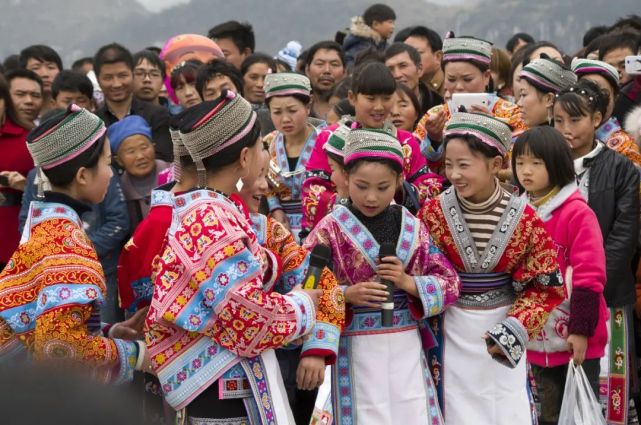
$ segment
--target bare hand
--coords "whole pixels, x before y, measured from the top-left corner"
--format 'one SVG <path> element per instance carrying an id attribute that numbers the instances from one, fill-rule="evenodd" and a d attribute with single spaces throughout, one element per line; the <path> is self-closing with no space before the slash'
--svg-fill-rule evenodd
<path id="1" fill-rule="evenodd" d="M 581 365 L 585 360 L 586 350 L 587 352 L 588 338 L 582 335 L 572 334 L 567 339 L 569 349 L 573 354 L 573 360 L 576 365 Z"/>
<path id="2" fill-rule="evenodd" d="M 487 351 L 493 358 L 496 354 L 497 355 L 504 357 L 505 357 L 505 355 L 501 349 L 498 344 L 496 344 L 487 334 L 483 337 L 487 342 L 487 340 L 491 340 L 491 344 L 487 346 Z"/>
<path id="3" fill-rule="evenodd" d="M 399 258 L 395 257 L 384 257 L 378 266 L 377 271 L 378 276 L 384 279 L 391 281 L 398 288 L 415 296 L 418 296 L 418 292 L 413 278 L 406 273 L 403 265 Z"/>
<path id="4" fill-rule="evenodd" d="M 445 111 L 441 110 L 435 114 L 430 115 L 425 124 L 425 128 L 428 136 L 430 140 L 437 143 L 441 141 L 443 137 L 443 130 L 447 120 L 446 118 Z"/>
<path id="5" fill-rule="evenodd" d="M 145 372 L 146 373 L 154 375 L 156 374 L 152 366 L 151 357 L 148 350 L 145 350 L 145 353 L 141 367 L 141 371 Z"/>
<path id="6" fill-rule="evenodd" d="M 482 105 L 472 105 L 469 112 L 473 113 L 477 113 L 486 115 L 490 116 L 492 115 L 489 109 L 486 107 Z"/>
<path id="7" fill-rule="evenodd" d="M 149 308 L 148 306 L 139 310 L 130 318 L 122 322 L 114 324 L 110 334 L 111 337 L 116 339 L 135 340 L 144 339 L 143 328 L 147 312 Z"/>
<path id="8" fill-rule="evenodd" d="M 287 228 L 287 230 L 291 232 L 291 227 L 287 216 L 282 209 L 278 209 L 271 212 L 271 217 L 282 224 Z"/>
<path id="9" fill-rule="evenodd" d="M 8 187 L 15 190 L 24 191 L 26 184 L 26 179 L 23 175 L 18 172 L 14 171 L 1 171 L 0 175 L 8 177 L 9 182 Z"/>
<path id="10" fill-rule="evenodd" d="M 295 286 L 292 290 L 292 292 L 302 292 L 308 295 L 312 300 L 312 301 L 316 307 L 318 306 L 322 293 L 322 289 L 307 289 L 309 290 L 302 289 L 302 284 L 301 286 L 300 284 Z"/>
<path id="11" fill-rule="evenodd" d="M 296 374 L 296 381 L 299 390 L 312 390 L 320 386 L 324 380 L 325 367 L 326 367 L 324 358 L 316 356 L 309 356 L 301 358 Z"/>
<path id="12" fill-rule="evenodd" d="M 346 302 L 356 306 L 379 308 L 381 307 L 381 303 L 386 301 L 388 294 L 386 290 L 386 286 L 378 282 L 369 281 L 371 282 L 361 282 L 347 287 L 345 291 L 345 296 Z"/>

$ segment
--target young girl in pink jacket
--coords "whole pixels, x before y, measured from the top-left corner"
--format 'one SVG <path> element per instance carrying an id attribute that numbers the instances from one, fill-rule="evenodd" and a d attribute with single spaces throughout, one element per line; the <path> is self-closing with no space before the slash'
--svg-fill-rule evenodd
<path id="1" fill-rule="evenodd" d="M 539 414 L 540 425 L 555 424 L 559 416 L 569 359 L 582 366 L 597 397 L 599 393 L 599 363 L 608 339 L 606 324 L 608 312 L 603 294 L 606 278 L 606 263 L 602 236 L 597 218 L 578 190 L 570 148 L 561 134 L 552 127 L 542 126 L 528 130 L 517 139 L 513 147 L 512 164 L 519 187 L 525 190 L 524 195 L 536 210 L 557 247 L 557 256 L 560 267 L 566 279 L 565 301 L 552 311 L 540 335 L 528 344 L 527 357 L 532 366 L 541 406 Z"/>

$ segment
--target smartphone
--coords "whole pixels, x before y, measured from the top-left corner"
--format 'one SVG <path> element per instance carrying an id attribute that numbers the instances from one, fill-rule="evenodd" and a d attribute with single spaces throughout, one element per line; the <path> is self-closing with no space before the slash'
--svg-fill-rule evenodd
<path id="1" fill-rule="evenodd" d="M 4 186 L 8 187 L 9 185 L 9 179 L 8 177 L 4 175 L 0 175 L 0 186 Z"/>
<path id="2" fill-rule="evenodd" d="M 641 55 L 636 56 L 627 56 L 625 59 L 625 69 L 626 73 L 633 75 L 641 75 Z"/>
<path id="3" fill-rule="evenodd" d="M 496 95 L 492 93 L 453 93 L 451 101 L 455 111 L 461 111 L 463 107 L 465 111 L 470 112 L 473 105 L 484 107 L 491 110 L 492 107 L 496 99 Z"/>

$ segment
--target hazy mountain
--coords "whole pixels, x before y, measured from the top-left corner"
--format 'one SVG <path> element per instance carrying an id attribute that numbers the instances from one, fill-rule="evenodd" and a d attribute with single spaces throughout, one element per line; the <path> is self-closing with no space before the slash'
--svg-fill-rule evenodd
<path id="1" fill-rule="evenodd" d="M 79 57 L 93 54 L 100 45 L 113 41 L 120 42 L 134 51 L 150 45 L 162 45 L 167 38 L 180 33 L 204 33 L 216 23 L 231 19 L 252 22 L 257 35 L 257 49 L 273 54 L 290 40 L 295 39 L 307 46 L 318 40 L 332 38 L 337 30 L 348 26 L 351 17 L 359 14 L 375 0 L 233 0 L 192 0 L 184 5 L 185 0 L 163 0 L 164 5 L 180 3 L 156 14 L 132 0 L 75 0 L 55 1 L 31 0 L 0 0 L 0 56 L 4 57 L 30 44 L 45 43 L 54 46 L 62 55 L 66 64 Z M 570 52 L 579 48 L 584 31 L 594 25 L 612 23 L 619 17 L 639 12 L 639 0 L 615 0 L 608 2 L 601 0 L 467 0 L 435 0 L 439 5 L 427 1 L 389 0 L 388 4 L 397 12 L 397 29 L 414 24 L 423 24 L 433 28 L 442 34 L 453 29 L 457 35 L 473 35 L 490 40 L 502 47 L 510 36 L 517 31 L 526 31 L 538 39 L 548 39 Z"/>

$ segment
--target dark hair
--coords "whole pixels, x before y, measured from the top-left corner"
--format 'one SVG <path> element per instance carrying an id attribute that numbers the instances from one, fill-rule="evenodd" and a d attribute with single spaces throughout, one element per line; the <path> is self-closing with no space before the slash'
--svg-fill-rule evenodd
<path id="1" fill-rule="evenodd" d="M 241 65 L 240 71 L 243 77 L 245 76 L 251 66 L 255 64 L 260 63 L 267 65 L 272 71 L 272 72 L 276 72 L 276 65 L 272 57 L 264 53 L 253 53 L 244 59 Z"/>
<path id="2" fill-rule="evenodd" d="M 24 69 L 16 69 L 6 73 L 5 77 L 10 88 L 12 79 L 23 78 L 31 80 L 35 82 L 39 85 L 41 92 L 43 89 L 43 83 L 41 78 L 34 72 L 30 70 Z"/>
<path id="3" fill-rule="evenodd" d="M 349 164 L 344 165 L 344 169 L 347 174 L 353 174 L 359 167 L 365 163 L 377 163 L 385 165 L 389 167 L 392 171 L 398 175 L 401 175 L 403 171 L 401 164 L 397 162 L 387 158 L 360 158 L 347 163 Z"/>
<path id="4" fill-rule="evenodd" d="M 42 170 L 52 185 L 64 188 L 70 185 L 73 181 L 79 169 L 83 167 L 91 170 L 95 168 L 102 152 L 106 137 L 103 135 L 100 139 L 85 151 L 74 158 L 50 169 Z M 62 110 L 51 117 L 32 130 L 27 136 L 28 141 L 38 138 L 57 125 L 66 117 L 66 110 Z"/>
<path id="5" fill-rule="evenodd" d="M 397 32 L 393 39 L 394 44 L 395 43 L 399 42 L 403 42 L 409 37 L 409 33 L 411 32 L 414 27 L 410 26 L 411 27 L 406 27 Z"/>
<path id="6" fill-rule="evenodd" d="M 424 26 L 414 26 L 411 30 L 407 36 L 404 41 L 411 37 L 420 37 L 426 39 L 433 53 L 434 52 L 442 51 L 443 41 L 440 35 L 434 30 Z"/>
<path id="7" fill-rule="evenodd" d="M 396 90 L 396 81 L 387 67 L 381 62 L 370 61 L 356 67 L 353 73 L 353 77 L 351 90 L 354 95 L 362 94 L 367 95 L 392 95 Z"/>
<path id="8" fill-rule="evenodd" d="M 507 41 L 506 46 L 506 50 L 510 52 L 510 53 L 514 53 L 514 50 L 520 40 L 528 44 L 535 42 L 534 38 L 529 34 L 521 32 L 515 34 Z"/>
<path id="9" fill-rule="evenodd" d="M 327 156 L 327 157 L 331 159 L 342 166 L 344 166 L 344 158 L 332 152 L 327 151 L 325 152 Z"/>
<path id="10" fill-rule="evenodd" d="M 314 57 L 319 50 L 332 50 L 336 51 L 344 67 L 346 63 L 346 59 L 345 54 L 341 46 L 337 43 L 333 41 L 322 41 L 313 45 L 306 51 L 305 64 L 306 67 L 310 66 L 314 59 Z"/>
<path id="11" fill-rule="evenodd" d="M 202 99 L 204 99 L 204 91 L 206 84 L 218 75 L 227 76 L 236 87 L 238 94 L 243 95 L 244 87 L 242 76 L 236 68 L 221 60 L 213 60 L 203 65 L 198 70 L 196 81 L 196 88 Z"/>
<path id="12" fill-rule="evenodd" d="M 170 85 L 173 90 L 176 90 L 176 88 L 180 82 L 182 76 L 187 84 L 195 83 L 197 78 L 198 71 L 203 62 L 196 59 L 191 59 L 186 61 L 182 64 L 175 67 L 172 71 L 170 78 Z"/>
<path id="13" fill-rule="evenodd" d="M 109 65 L 123 62 L 132 72 L 135 65 L 130 51 L 123 46 L 117 43 L 111 43 L 100 48 L 94 56 L 94 70 L 97 77 L 99 77 L 101 69 L 104 65 Z"/>
<path id="14" fill-rule="evenodd" d="M 593 26 L 585 32 L 582 41 L 582 46 L 587 47 L 594 40 L 608 32 L 608 26 Z"/>
<path id="15" fill-rule="evenodd" d="M 353 77 L 349 76 L 344 78 L 334 86 L 332 93 L 329 97 L 337 97 L 342 100 L 348 98 L 349 91 L 351 88 L 352 82 L 352 78 Z"/>
<path id="16" fill-rule="evenodd" d="M 285 72 L 291 72 L 293 71 L 291 65 L 287 62 L 279 58 L 275 57 L 274 60 L 277 67 L 277 70 L 279 66 L 283 68 Z"/>
<path id="17" fill-rule="evenodd" d="M 589 116 L 599 111 L 605 119 L 609 99 L 606 93 L 602 92 L 597 84 L 587 79 L 580 79 L 577 84 L 559 92 L 554 103 L 560 105 L 566 113 L 572 117 L 580 117 Z"/>
<path id="18" fill-rule="evenodd" d="M 548 47 L 556 49 L 563 56 L 564 56 L 563 52 L 554 44 L 548 41 L 540 41 L 529 44 L 524 47 L 524 64 L 527 65 L 532 59 L 538 59 L 529 57 L 538 49 L 544 47 Z"/>
<path id="19" fill-rule="evenodd" d="M 20 67 L 20 60 L 19 55 L 15 54 L 13 54 L 6 57 L 3 62 L 4 72 L 5 74 L 12 70 L 19 69 Z"/>
<path id="20" fill-rule="evenodd" d="M 420 103 L 416 95 L 407 85 L 397 82 L 396 88 L 396 92 L 401 92 L 407 97 L 408 97 L 414 108 L 416 112 L 417 116 L 416 120 L 413 124 L 413 128 L 415 128 L 418 122 L 422 116 L 422 111 Z"/>
<path id="21" fill-rule="evenodd" d="M 332 108 L 336 114 L 340 117 L 347 115 L 351 116 L 355 116 L 355 111 L 354 106 L 350 103 L 349 99 L 342 99 L 335 104 Z"/>
<path id="22" fill-rule="evenodd" d="M 57 75 L 52 84 L 52 98 L 56 99 L 60 91 L 79 92 L 88 97 L 86 98 L 92 99 L 93 95 L 93 85 L 90 79 L 86 75 L 76 72 L 67 70 L 63 70 Z"/>
<path id="23" fill-rule="evenodd" d="M 638 53 L 635 50 L 639 36 L 640 35 L 632 32 L 617 32 L 619 33 L 614 33 L 603 36 L 600 40 L 599 47 L 599 60 L 603 61 L 603 58 L 611 51 L 621 48 L 629 48 L 634 54 Z"/>
<path id="24" fill-rule="evenodd" d="M 496 148 L 485 143 L 475 136 L 470 134 L 464 135 L 452 135 L 446 136 L 444 140 L 443 146 L 444 152 L 450 140 L 457 139 L 462 139 L 466 143 L 468 147 L 473 153 L 477 153 L 488 159 L 492 159 L 498 156 L 504 157 L 503 156 L 500 151 Z"/>
<path id="25" fill-rule="evenodd" d="M 377 62 L 384 63 L 383 53 L 373 47 L 369 47 L 358 52 L 355 57 L 353 66 L 356 67 L 368 62 Z"/>
<path id="26" fill-rule="evenodd" d="M 364 12 L 362 16 L 363 20 L 365 24 L 371 27 L 374 22 L 384 22 L 390 20 L 396 20 L 396 15 L 393 9 L 387 5 L 383 4 L 375 4 L 368 7 Z"/>
<path id="27" fill-rule="evenodd" d="M 511 63 L 510 59 L 505 51 L 501 49 L 492 47 L 492 54 L 490 66 L 490 69 L 494 71 L 498 74 L 499 78 L 503 79 L 506 87 L 512 87 L 512 80 Z M 493 83 L 497 85 L 498 81 Z"/>
<path id="28" fill-rule="evenodd" d="M 63 70 L 63 66 L 62 61 L 60 57 L 56 51 L 50 47 L 45 45 L 33 45 L 23 49 L 20 53 L 20 67 L 25 68 L 29 59 L 35 59 L 42 62 L 50 62 L 55 63 L 59 71 Z"/>
<path id="29" fill-rule="evenodd" d="M 211 40 L 230 38 L 241 54 L 248 48 L 252 54 L 255 49 L 255 37 L 252 25 L 246 22 L 244 24 L 234 20 L 231 20 L 215 26 L 208 31 L 208 36 Z"/>
<path id="30" fill-rule="evenodd" d="M 163 81 L 166 77 L 166 66 L 164 61 L 160 58 L 158 54 L 153 51 L 145 49 L 138 52 L 133 55 L 133 59 L 134 67 L 139 65 L 143 60 L 145 60 L 155 67 L 160 70 Z"/>
<path id="31" fill-rule="evenodd" d="M 597 56 L 600 49 L 601 42 L 609 35 L 607 33 L 599 36 L 593 39 L 583 50 L 584 55 L 586 58 L 588 54 L 592 52 L 597 52 Z"/>
<path id="32" fill-rule="evenodd" d="M 89 64 L 93 65 L 93 58 L 91 57 L 85 57 L 77 60 L 73 62 L 72 67 L 72 71 L 80 72 L 81 71 L 83 66 L 87 64 Z"/>
<path id="33" fill-rule="evenodd" d="M 517 138 L 513 146 L 511 162 L 512 168 L 517 185 L 522 192 L 524 190 L 519 180 L 516 171 L 516 164 L 519 156 L 529 154 L 544 161 L 549 178 L 550 185 L 555 186 L 562 187 L 574 181 L 575 177 L 574 164 L 571 151 L 562 134 L 557 130 L 552 127 L 546 126 L 537 126 L 526 131 Z"/>
<path id="34" fill-rule="evenodd" d="M 18 123 L 18 119 L 15 113 L 9 89 L 9 84 L 5 78 L 1 73 L 0 76 L 0 100 L 4 100 L 5 109 L 5 113 L 8 118 L 12 121 L 17 124 Z"/>
<path id="35" fill-rule="evenodd" d="M 622 31 L 628 31 L 630 30 L 641 33 L 641 16 L 635 14 L 631 14 L 624 18 L 619 18 L 616 23 L 609 28 L 609 32 Z"/>
<path id="36" fill-rule="evenodd" d="M 399 42 L 397 42 L 390 45 L 385 51 L 384 56 L 384 60 L 386 61 L 396 56 L 405 52 L 407 53 L 409 57 L 418 69 L 421 65 L 421 59 L 420 55 L 417 50 L 413 47 L 407 44 Z"/>
<path id="37" fill-rule="evenodd" d="M 144 50 L 147 50 L 152 52 L 158 55 L 160 55 L 160 54 L 162 50 L 160 47 L 154 46 L 148 46 L 147 48 L 146 46 Z"/>

